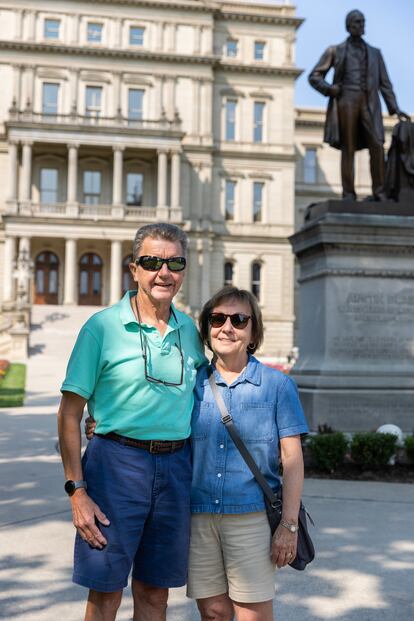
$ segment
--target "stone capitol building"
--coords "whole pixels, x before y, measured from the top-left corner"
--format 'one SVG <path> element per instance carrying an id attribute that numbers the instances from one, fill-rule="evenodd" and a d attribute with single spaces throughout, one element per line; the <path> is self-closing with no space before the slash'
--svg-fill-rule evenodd
<path id="1" fill-rule="evenodd" d="M 294 259 L 288 238 L 302 223 L 304 208 L 310 203 L 340 195 L 339 154 L 322 144 L 324 112 L 294 107 L 294 87 L 301 70 L 295 65 L 295 43 L 301 20 L 292 5 L 253 5 L 241 2 L 201 0 L 0 0 L 1 93 L 0 99 L 0 307 L 5 312 L 16 299 L 16 261 L 24 252 L 33 264 L 33 280 L 28 294 L 33 304 L 104 306 L 115 302 L 130 285 L 129 268 L 133 235 L 141 224 L 168 220 L 183 227 L 190 237 L 188 274 L 177 304 L 196 316 L 205 300 L 226 282 L 251 290 L 259 300 L 265 320 L 265 344 L 260 353 L 284 361 L 294 346 Z M 356 176 L 359 194 L 370 194 L 367 153 L 358 153 Z M 394 121 L 385 118 L 388 137 Z"/>

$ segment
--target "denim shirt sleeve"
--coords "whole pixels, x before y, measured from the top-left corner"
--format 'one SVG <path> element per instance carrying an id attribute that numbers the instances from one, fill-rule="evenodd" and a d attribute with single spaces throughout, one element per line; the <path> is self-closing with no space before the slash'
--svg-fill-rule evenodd
<path id="1" fill-rule="evenodd" d="M 280 438 L 308 433 L 308 427 L 303 410 L 302 406 L 300 402 L 296 385 L 292 378 L 285 376 L 284 380 L 278 391 L 276 420 Z"/>

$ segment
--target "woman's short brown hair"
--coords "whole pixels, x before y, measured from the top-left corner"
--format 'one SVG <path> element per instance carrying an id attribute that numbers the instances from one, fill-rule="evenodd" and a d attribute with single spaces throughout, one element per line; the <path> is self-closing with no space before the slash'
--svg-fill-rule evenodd
<path id="1" fill-rule="evenodd" d="M 209 315 L 219 305 L 230 300 L 235 300 L 249 305 L 251 310 L 252 334 L 252 340 L 247 349 L 248 353 L 253 353 L 259 348 L 263 341 L 264 332 L 263 325 L 262 314 L 256 298 L 251 292 L 232 286 L 226 286 L 213 295 L 204 305 L 199 317 L 199 327 L 202 340 L 205 345 L 211 349 L 209 338 Z"/>

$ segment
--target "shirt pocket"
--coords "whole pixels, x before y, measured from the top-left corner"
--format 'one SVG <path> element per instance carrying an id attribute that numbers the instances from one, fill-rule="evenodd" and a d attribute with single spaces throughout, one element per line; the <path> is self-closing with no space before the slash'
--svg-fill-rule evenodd
<path id="1" fill-rule="evenodd" d="M 247 443 L 271 443 L 275 438 L 276 434 L 275 411 L 275 407 L 273 403 L 251 403 L 245 402 L 240 405 L 241 414 L 240 431 L 242 439 Z"/>
<path id="2" fill-rule="evenodd" d="M 195 400 L 193 409 L 191 426 L 192 430 L 191 434 L 192 440 L 205 440 L 209 435 L 212 417 L 214 416 L 214 404 L 207 402 Z"/>

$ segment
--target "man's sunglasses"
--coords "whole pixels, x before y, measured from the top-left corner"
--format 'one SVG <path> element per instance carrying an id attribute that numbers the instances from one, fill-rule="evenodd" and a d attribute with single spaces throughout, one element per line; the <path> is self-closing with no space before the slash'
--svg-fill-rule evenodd
<path id="1" fill-rule="evenodd" d="M 242 313 L 227 314 L 221 313 L 211 313 L 208 318 L 210 326 L 214 328 L 219 328 L 223 326 L 226 322 L 229 317 L 231 322 L 231 323 L 234 328 L 243 329 L 247 326 L 248 322 L 251 317 Z"/>
<path id="2" fill-rule="evenodd" d="M 163 258 L 155 256 L 144 255 L 135 260 L 135 264 L 142 267 L 145 271 L 159 271 L 165 263 L 170 271 L 175 272 L 179 272 L 184 270 L 186 266 L 186 258 L 178 256 L 179 257 Z"/>

